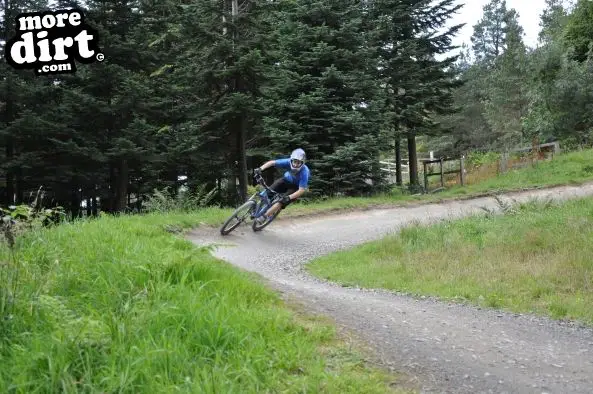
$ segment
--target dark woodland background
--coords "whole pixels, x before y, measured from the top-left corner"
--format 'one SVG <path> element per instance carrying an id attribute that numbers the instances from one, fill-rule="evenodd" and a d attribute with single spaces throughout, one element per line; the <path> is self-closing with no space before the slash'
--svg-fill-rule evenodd
<path id="1" fill-rule="evenodd" d="M 590 145 L 593 127 L 593 1 L 578 1 L 570 6 L 559 0 L 547 0 L 538 49 L 526 48 L 516 12 L 500 0 L 491 0 L 476 27 L 470 47 L 452 48 L 451 39 L 461 26 L 446 27 L 449 17 L 461 6 L 458 1 L 382 0 L 288 0 L 272 1 L 226 0 L 66 1 L 0 0 L 0 52 L 15 32 L 15 16 L 21 12 L 78 7 L 85 12 L 87 23 L 97 29 L 105 62 L 86 65 L 78 64 L 75 75 L 36 76 L 32 70 L 18 71 L 0 62 L 0 206 L 28 203 L 42 187 L 46 206 L 64 206 L 73 217 L 108 212 L 143 211 L 143 202 L 156 190 L 169 189 L 174 195 L 182 185 L 191 191 L 211 192 L 210 204 L 233 206 L 246 198 L 253 168 L 271 158 L 284 157 L 298 146 L 306 150 L 313 175 L 311 189 L 312 197 L 365 196 L 390 190 L 378 160 L 386 157 L 410 160 L 409 190 L 418 188 L 417 154 L 429 147 L 439 156 L 457 156 L 472 151 L 501 151 L 534 142 L 560 140 L 566 150 Z"/>

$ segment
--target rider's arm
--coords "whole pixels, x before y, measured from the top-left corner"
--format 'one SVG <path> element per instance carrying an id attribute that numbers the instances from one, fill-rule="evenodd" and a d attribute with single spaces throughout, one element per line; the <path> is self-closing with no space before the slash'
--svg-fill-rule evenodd
<path id="1" fill-rule="evenodd" d="M 301 187 L 298 190 L 291 194 L 289 196 L 291 200 L 295 200 L 301 196 L 306 192 L 306 189 Z"/>
<path id="2" fill-rule="evenodd" d="M 260 170 L 263 171 L 267 169 L 268 168 L 275 166 L 275 160 L 271 160 L 265 163 L 261 166 L 260 165 Z"/>
<path id="3" fill-rule="evenodd" d="M 302 177 L 299 182 L 299 186 L 298 190 L 293 193 L 289 196 L 291 200 L 295 200 L 302 196 L 307 190 L 308 186 L 309 178 L 309 173 L 307 168 L 306 172 L 304 172 Z"/>

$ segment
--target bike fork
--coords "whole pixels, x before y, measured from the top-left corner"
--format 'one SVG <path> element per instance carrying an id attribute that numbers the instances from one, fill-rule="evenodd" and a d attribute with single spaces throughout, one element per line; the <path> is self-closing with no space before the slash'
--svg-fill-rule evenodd
<path id="1" fill-rule="evenodd" d="M 261 198 L 259 202 L 257 203 L 255 211 L 255 215 L 252 215 L 252 220 L 253 218 L 257 218 L 259 217 L 266 212 L 269 207 L 269 199 L 268 199 L 266 191 L 264 190 L 259 194 Z"/>

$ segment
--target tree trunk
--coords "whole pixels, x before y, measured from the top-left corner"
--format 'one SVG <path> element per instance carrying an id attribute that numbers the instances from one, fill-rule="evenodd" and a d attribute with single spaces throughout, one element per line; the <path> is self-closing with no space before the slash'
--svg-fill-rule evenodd
<path id="1" fill-rule="evenodd" d="M 408 132 L 407 137 L 408 149 L 409 169 L 410 189 L 414 191 L 418 189 L 419 185 L 418 174 L 418 166 L 415 135 L 413 132 Z"/>
<path id="2" fill-rule="evenodd" d="M 240 204 L 247 199 L 247 189 L 248 185 L 246 151 L 246 127 L 245 114 L 239 114 L 234 123 L 235 127 L 235 130 L 230 130 L 236 137 L 236 156 L 235 156 L 237 163 L 236 168 L 239 185 L 238 196 Z M 240 76 L 236 76 L 233 81 L 233 92 L 242 92 L 244 89 L 243 82 Z M 235 21 L 239 14 L 239 5 L 237 0 L 231 0 L 232 21 Z M 237 30 L 233 30 L 233 41 L 239 41 L 239 34 Z M 233 182 L 233 186 L 235 186 L 235 182 Z"/>
<path id="3" fill-rule="evenodd" d="M 87 218 L 92 216 L 92 199 L 89 197 L 87 197 L 86 202 L 86 214 Z"/>
<path id="4" fill-rule="evenodd" d="M 79 217 L 80 209 L 80 202 L 78 196 L 78 188 L 76 185 L 72 185 L 71 188 L 70 208 L 71 214 L 72 219 L 75 219 Z"/>
<path id="5" fill-rule="evenodd" d="M 109 180 L 108 187 L 109 187 L 107 191 L 106 196 L 101 195 L 101 210 L 110 213 L 114 211 L 115 201 L 115 184 L 116 178 L 115 167 L 113 163 L 109 163 Z"/>
<path id="6" fill-rule="evenodd" d="M 11 123 L 14 117 L 14 107 L 12 99 L 12 79 L 10 71 L 6 76 L 5 119 L 7 125 Z M 4 204 L 7 206 L 14 204 L 14 187 L 13 174 L 11 170 L 7 168 L 6 177 L 6 192 Z M 8 0 L 4 0 L 4 37 L 10 37 L 10 25 L 9 20 L 12 16 L 12 9 L 10 8 Z M 7 136 L 5 141 L 6 145 L 6 162 L 10 162 L 13 158 L 14 152 L 14 142 L 11 136 Z"/>
<path id="7" fill-rule="evenodd" d="M 179 194 L 179 186 L 180 184 L 178 178 L 178 169 L 176 166 L 175 168 L 170 170 L 168 175 L 170 178 L 172 185 L 173 185 L 171 189 L 171 195 L 173 198 L 177 198 Z"/>
<path id="8" fill-rule="evenodd" d="M 10 124 L 14 119 L 14 105 L 12 97 L 12 79 L 9 72 L 6 79 L 6 94 L 5 113 L 6 125 Z M 15 194 L 14 175 L 12 169 L 7 169 L 6 174 L 6 194 L 5 205 L 8 206 L 15 203 Z M 12 136 L 6 136 L 6 162 L 9 163 L 14 159 L 14 140 Z M 5 11 L 5 19 L 6 17 L 6 9 Z M 9 26 L 8 22 L 6 26 Z M 8 27 L 5 29 L 8 30 Z"/>
<path id="9" fill-rule="evenodd" d="M 402 183 L 402 177 L 401 156 L 401 140 L 399 135 L 397 135 L 395 139 L 395 153 L 396 175 L 396 185 L 401 187 Z"/>
<path id="10" fill-rule="evenodd" d="M 124 211 L 127 206 L 127 195 L 129 179 L 129 168 L 127 160 L 125 158 L 121 158 L 118 163 L 118 173 L 117 180 L 116 197 L 114 210 L 118 212 Z"/>
<path id="11" fill-rule="evenodd" d="M 138 181 L 136 185 L 135 192 L 135 199 L 136 197 L 135 204 L 134 204 L 136 208 L 138 213 L 141 213 L 142 209 L 142 201 L 141 196 L 143 188 L 143 183 L 142 181 Z"/>
<path id="12" fill-rule="evenodd" d="M 14 198 L 15 191 L 14 186 L 14 179 L 13 174 L 11 169 L 7 169 L 6 174 L 6 196 L 5 205 L 7 206 L 11 205 L 15 203 Z M 13 142 L 11 137 L 7 137 L 6 146 L 6 160 L 9 164 L 13 158 L 14 154 L 14 147 Z"/>
<path id="13" fill-rule="evenodd" d="M 19 205 L 24 203 L 24 185 L 22 172 L 22 168 L 20 167 L 16 170 L 15 177 L 15 205 Z"/>
<path id="14" fill-rule="evenodd" d="M 246 134 L 244 116 L 240 115 L 237 123 L 238 129 L 236 130 L 237 134 L 237 158 L 238 164 L 237 166 L 239 182 L 239 198 L 241 202 L 246 201 L 247 197 L 247 188 L 248 184 L 247 171 L 246 150 L 245 143 L 245 132 Z"/>

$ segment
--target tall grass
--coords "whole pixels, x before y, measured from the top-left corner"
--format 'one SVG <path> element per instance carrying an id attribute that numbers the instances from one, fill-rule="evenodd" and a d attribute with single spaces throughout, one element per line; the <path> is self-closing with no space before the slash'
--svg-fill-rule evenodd
<path id="1" fill-rule="evenodd" d="M 396 235 L 317 259 L 307 267 L 315 275 L 341 283 L 372 288 L 380 288 L 468 301 L 490 307 L 503 308 L 518 312 L 533 312 L 556 318 L 574 319 L 593 324 L 593 214 L 593 198 L 585 198 L 561 204 L 534 202 L 506 208 L 507 214 L 503 216 L 486 214 L 431 226 L 413 226 Z"/>
<path id="2" fill-rule="evenodd" d="M 557 155 L 553 160 L 536 162 L 524 168 L 513 169 L 495 176 L 486 176 L 473 183 L 465 188 L 467 193 L 486 191 L 492 191 L 509 190 L 528 187 L 561 185 L 562 184 L 574 184 L 593 179 L 593 149 L 580 151 Z M 459 188 L 453 188 L 453 192 L 459 191 Z"/>
<path id="3" fill-rule="evenodd" d="M 275 294 L 265 289 L 253 276 L 236 270 L 211 256 L 207 249 L 200 249 L 164 230 L 194 226 L 217 217 L 217 213 L 207 212 L 201 215 L 169 215 L 151 214 L 141 217 L 104 217 L 96 220 L 64 224 L 54 229 L 37 230 L 16 240 L 15 255 L 21 267 L 13 313 L 0 323 L 0 392 L 128 392 L 132 393 L 195 392 L 387 392 L 389 380 L 383 373 L 367 368 L 362 360 L 338 343 L 331 326 L 297 316 L 288 310 Z M 9 260 L 9 248 L 1 247 L 0 262 Z"/>

